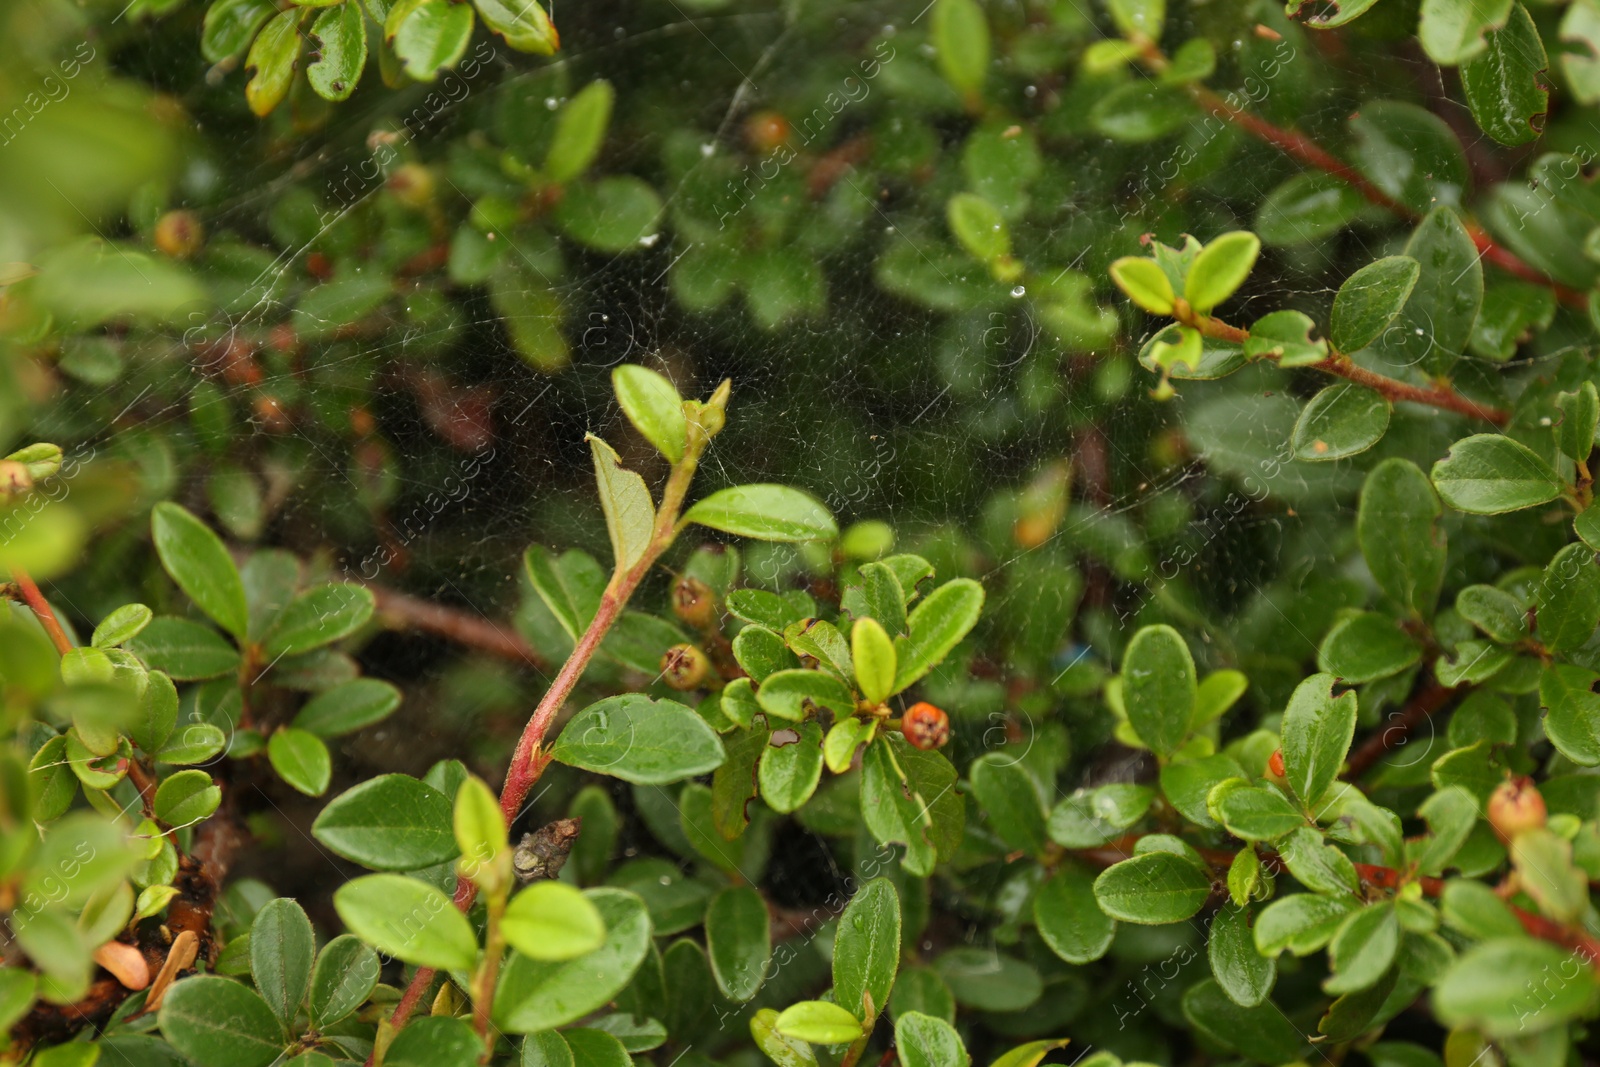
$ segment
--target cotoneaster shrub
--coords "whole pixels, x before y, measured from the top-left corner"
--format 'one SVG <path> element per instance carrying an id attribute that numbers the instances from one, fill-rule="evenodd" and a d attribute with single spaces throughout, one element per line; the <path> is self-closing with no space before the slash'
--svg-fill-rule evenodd
<path id="1" fill-rule="evenodd" d="M 1600 7 L 1592 0 L 1172 0 L 768 4 L 723 0 L 546 10 L 530 0 L 24 0 L 0 16 L 0 821 L 3 1061 L 49 1067 L 322 1065 L 592 1067 L 930 1067 L 1157 1064 L 1579 1067 L 1597 1054 L 1600 844 L 1600 510 L 1592 506 L 1600 318 Z"/>

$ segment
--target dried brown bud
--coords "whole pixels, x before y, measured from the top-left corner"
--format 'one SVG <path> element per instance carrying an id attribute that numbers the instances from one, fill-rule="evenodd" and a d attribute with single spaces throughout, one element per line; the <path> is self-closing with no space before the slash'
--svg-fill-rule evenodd
<path id="1" fill-rule="evenodd" d="M 150 984 L 151 977 L 148 964 L 143 955 L 136 946 L 118 941 L 111 941 L 100 946 L 93 954 L 93 960 L 113 975 L 125 988 L 136 991 L 144 989 Z"/>
<path id="2" fill-rule="evenodd" d="M 556 878 L 565 864 L 581 830 L 581 819 L 569 818 L 555 821 L 543 827 L 535 833 L 525 834 L 512 855 L 513 868 L 519 881 L 524 884 L 539 880 Z"/>
<path id="3" fill-rule="evenodd" d="M 941 709 L 927 702 L 917 702 L 902 716 L 901 731 L 906 740 L 918 749 L 931 750 L 943 747 L 950 738 L 950 727 L 948 715 Z"/>
<path id="4" fill-rule="evenodd" d="M 698 629 L 706 627 L 714 621 L 716 614 L 715 592 L 704 582 L 691 576 L 684 576 L 674 583 L 671 595 L 672 610 L 679 619 Z"/>
<path id="5" fill-rule="evenodd" d="M 694 689 L 704 681 L 710 672 L 711 665 L 706 654 L 693 645 L 681 644 L 668 649 L 662 658 L 660 665 L 663 679 L 670 687 L 682 691 Z"/>
<path id="6" fill-rule="evenodd" d="M 156 247 L 164 254 L 173 258 L 184 259 L 190 258 L 199 251 L 204 241 L 204 228 L 197 215 L 189 211 L 180 210 L 167 212 L 157 221 L 153 236 Z"/>
<path id="7" fill-rule="evenodd" d="M 1496 832 L 1504 841 L 1509 842 L 1523 831 L 1542 827 L 1546 824 L 1547 810 L 1542 797 L 1531 778 L 1524 776 L 1513 778 L 1503 783 L 1492 793 L 1487 806 L 1488 819 Z"/>

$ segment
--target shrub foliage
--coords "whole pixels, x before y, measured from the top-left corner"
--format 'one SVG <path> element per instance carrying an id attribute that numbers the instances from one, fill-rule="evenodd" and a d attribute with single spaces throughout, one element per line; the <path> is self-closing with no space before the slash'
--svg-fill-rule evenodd
<path id="1" fill-rule="evenodd" d="M 919 5 L 718 0 L 552 11 L 531 0 L 29 0 L 0 19 L 0 884 L 2 1061 L 40 1065 L 668 1067 L 933 1067 L 1366 1061 L 1372 1067 L 1575 1067 L 1592 1059 L 1600 997 L 1600 508 L 1593 503 L 1600 317 L 1600 5 L 1585 0 L 937 0 Z"/>

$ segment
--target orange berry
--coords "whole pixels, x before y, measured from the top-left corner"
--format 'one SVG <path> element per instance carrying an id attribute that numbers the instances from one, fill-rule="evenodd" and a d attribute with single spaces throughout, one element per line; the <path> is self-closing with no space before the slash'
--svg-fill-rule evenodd
<path id="1" fill-rule="evenodd" d="M 194 212 L 180 210 L 167 212 L 156 223 L 153 236 L 156 247 L 167 256 L 186 260 L 199 251 L 204 239 L 204 230 L 199 218 Z"/>
<path id="2" fill-rule="evenodd" d="M 1282 778 L 1286 776 L 1286 770 L 1281 748 L 1277 749 L 1270 755 L 1268 763 L 1268 771 L 1273 777 Z"/>
<path id="3" fill-rule="evenodd" d="M 902 716 L 901 731 L 906 740 L 916 748 L 927 750 L 941 748 L 948 742 L 950 735 L 949 717 L 943 710 L 927 702 L 917 702 Z"/>
<path id="4" fill-rule="evenodd" d="M 1542 797 L 1531 778 L 1524 776 L 1510 779 L 1497 787 L 1490 797 L 1487 808 L 1488 819 L 1498 835 L 1507 843 L 1523 831 L 1542 827 L 1546 824 L 1547 809 Z"/>
<path id="5" fill-rule="evenodd" d="M 792 127 L 786 118 L 776 111 L 765 110 L 750 116 L 745 125 L 745 135 L 752 147 L 764 154 L 774 151 L 788 142 L 792 133 Z"/>

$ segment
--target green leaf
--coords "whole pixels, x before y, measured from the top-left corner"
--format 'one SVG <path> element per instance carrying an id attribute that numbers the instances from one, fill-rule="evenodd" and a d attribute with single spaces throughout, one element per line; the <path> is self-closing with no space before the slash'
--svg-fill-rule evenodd
<path id="1" fill-rule="evenodd" d="M 1499 514 L 1535 506 L 1557 498 L 1563 490 L 1563 483 L 1549 464 L 1525 445 L 1501 434 L 1479 434 L 1457 441 L 1446 458 L 1435 463 L 1430 477 L 1445 503 L 1457 510 L 1473 514 Z"/>
<path id="2" fill-rule="evenodd" d="M 1192 122 L 1197 116 L 1193 99 L 1183 87 L 1136 79 L 1119 86 L 1100 96 L 1091 107 L 1089 117 L 1093 129 L 1105 137 L 1124 143 L 1144 143 L 1168 136 Z"/>
<path id="3" fill-rule="evenodd" d="M 1421 271 L 1407 301 L 1373 349 L 1384 365 L 1396 367 L 1415 366 L 1429 375 L 1448 375 L 1469 341 L 1483 301 L 1483 273 L 1478 250 L 1453 208 L 1445 206 L 1434 207 L 1418 226 L 1406 246 L 1405 255 L 1417 261 Z M 1427 123 L 1443 125 L 1441 121 L 1422 111 Z M 1445 132 L 1456 152 L 1454 133 Z M 1362 115 L 1364 120 L 1372 112 L 1364 107 Z M 1410 148 L 1405 150 L 1405 162 L 1410 162 Z"/>
<path id="4" fill-rule="evenodd" d="M 1542 671 L 1539 687 L 1540 704 L 1546 711 L 1544 730 L 1551 742 L 1562 755 L 1582 766 L 1600 765 L 1600 693 L 1594 690 L 1600 683 L 1600 675 L 1576 665 L 1552 664 Z"/>
<path id="5" fill-rule="evenodd" d="M 227 745 L 227 738 L 219 727 L 209 723 L 192 723 L 174 732 L 153 756 L 157 763 L 176 765 L 190 765 L 204 763 L 222 751 Z"/>
<path id="6" fill-rule="evenodd" d="M 120 646 L 138 635 L 152 620 L 152 610 L 143 604 L 134 603 L 121 606 L 109 613 L 95 629 L 90 644 L 96 648 L 110 648 Z"/>
<path id="7" fill-rule="evenodd" d="M 849 1043 L 862 1036 L 862 1024 L 845 1009 L 834 1003 L 823 1001 L 802 1001 L 784 1010 L 774 1022 L 774 1029 L 783 1036 L 822 1045 Z"/>
<path id="8" fill-rule="evenodd" d="M 1408 460 L 1392 457 L 1375 466 L 1363 486 L 1357 520 L 1357 532 L 1368 567 L 1379 587 L 1404 610 L 1424 618 L 1432 614 L 1442 582 L 1446 561 L 1445 534 L 1436 524 L 1442 509 L 1425 474 Z"/>
<path id="9" fill-rule="evenodd" d="M 1520 937 L 1524 931 L 1521 924 L 1507 905 L 1492 888 L 1478 881 L 1457 878 L 1447 883 L 1440 900 L 1442 918 L 1446 925 L 1476 940 Z"/>
<path id="10" fill-rule="evenodd" d="M 1381 440 L 1388 427 L 1392 410 L 1389 401 L 1378 392 L 1350 383 L 1341 383 L 1323 388 L 1304 408 L 1294 430 L 1292 444 L 1295 458 L 1305 461 L 1328 461 L 1347 458 L 1365 451 Z"/>
<path id="11" fill-rule="evenodd" d="M 368 867 L 381 870 L 412 870 L 449 861 L 458 854 L 452 826 L 452 802 L 440 792 L 414 778 L 394 773 L 368 779 L 331 800 L 312 825 L 312 836 L 338 855 Z"/>
<path id="12" fill-rule="evenodd" d="M 619 573 L 629 570 L 642 559 L 653 537 L 656 515 L 653 501 L 641 476 L 622 467 L 620 458 L 610 446 L 597 436 L 590 434 L 585 437 L 590 445 L 600 499 L 612 548 L 615 569 Z"/>
<path id="13" fill-rule="evenodd" d="M 1246 840 L 1274 840 L 1304 825 L 1305 819 L 1282 793 L 1266 785 L 1233 787 L 1211 802 L 1215 814 L 1225 827 L 1233 834 Z"/>
<path id="14" fill-rule="evenodd" d="M 1243 345 L 1243 353 L 1249 358 L 1268 358 L 1276 360 L 1282 368 L 1317 364 L 1329 357 L 1327 341 L 1313 338 L 1315 323 L 1301 311 L 1285 310 L 1267 314 L 1254 322 Z"/>
<path id="15" fill-rule="evenodd" d="M 326 745 L 320 737 L 306 730 L 287 726 L 270 735 L 267 746 L 269 761 L 280 777 L 301 793 L 310 796 L 321 796 L 327 789 L 331 779 L 331 759 Z"/>
<path id="16" fill-rule="evenodd" d="M 36 976 L 21 967 L 8 967 L 0 970 L 0 1025 L 8 1030 L 25 1016 L 36 995 L 38 984 Z"/>
<path id="17" fill-rule="evenodd" d="M 670 461 L 675 463 L 682 459 L 687 441 L 687 425 L 683 410 L 683 402 L 676 389 L 664 375 L 639 365 L 625 364 L 612 371 L 613 387 L 624 412 L 638 431 Z M 580 93 L 568 107 L 572 107 L 584 94 Z"/>
<path id="18" fill-rule="evenodd" d="M 1342 618 L 1329 632 L 1318 649 L 1318 669 L 1338 677 L 1346 685 L 1356 685 L 1393 675 L 1420 661 L 1423 649 L 1390 617 L 1376 612 L 1363 612 Z"/>
<path id="19" fill-rule="evenodd" d="M 1195 915 L 1204 904 L 1210 893 L 1210 879 L 1194 861 L 1170 852 L 1156 851 L 1137 856 L 1109 867 L 1095 879 L 1094 894 L 1102 910 L 1112 918 L 1136 924 L 1163 924 L 1183 921 Z"/>
<path id="20" fill-rule="evenodd" d="M 1351 353 L 1372 344 L 1407 303 L 1421 274 L 1420 263 L 1409 255 L 1399 255 L 1380 259 L 1358 270 L 1345 281 L 1335 297 L 1330 320 L 1330 339 L 1341 352 Z"/>
<path id="21" fill-rule="evenodd" d="M 433 81 L 441 69 L 455 66 L 464 53 L 475 25 L 472 5 L 444 0 L 398 0 L 385 21 L 385 35 L 408 76 L 419 81 Z"/>
<path id="22" fill-rule="evenodd" d="M 1106 6 L 1119 33 L 1130 38 L 1140 35 L 1153 39 L 1159 39 L 1162 33 L 1166 10 L 1166 0 L 1108 0 Z"/>
<path id="23" fill-rule="evenodd" d="M 154 812 L 157 818 L 171 827 L 191 826 L 209 817 L 221 803 L 221 792 L 207 772 L 200 770 L 186 770 L 169 775 L 157 788 L 154 799 Z"/>
<path id="24" fill-rule="evenodd" d="M 1012 1012 L 1026 1009 L 1038 1002 L 1045 988 L 1039 974 L 1030 964 L 998 952 L 995 948 L 957 947 L 945 951 L 934 964 L 960 1004 L 984 1012 Z"/>
<path id="25" fill-rule="evenodd" d="M 744 1003 L 752 999 L 764 983 L 772 955 L 770 920 L 766 905 L 759 892 L 748 886 L 733 886 L 719 892 L 708 906 L 705 922 L 708 955 L 713 976 L 723 995 L 736 1003 Z"/>
<path id="26" fill-rule="evenodd" d="M 293 1033 L 295 1018 L 311 984 L 315 950 L 315 940 L 310 921 L 298 903 L 289 898 L 278 898 L 269 902 L 257 913 L 250 930 L 251 976 L 257 990 L 288 1033 Z"/>
<path id="27" fill-rule="evenodd" d="M 315 1026 L 324 1030 L 354 1013 L 367 999 L 376 985 L 382 966 L 376 952 L 352 935 L 341 935 L 328 942 L 318 955 L 312 975 L 308 1003 L 310 1018 Z"/>
<path id="28" fill-rule="evenodd" d="M 201 41 L 201 53 L 208 62 L 214 64 L 239 56 L 253 41 L 260 29 L 277 10 L 274 0 L 216 0 L 207 10 L 204 18 Z"/>
<path id="29" fill-rule="evenodd" d="M 752 484 L 724 489 L 712 494 L 689 508 L 682 519 L 728 533 L 767 541 L 796 542 L 830 539 L 837 536 L 838 530 L 834 519 L 825 506 L 808 495 L 787 486 L 768 484 Z"/>
<path id="30" fill-rule="evenodd" d="M 1595 971 L 1589 966 L 1572 966 L 1570 951 L 1525 936 L 1484 941 L 1460 955 L 1433 988 L 1433 1007 L 1446 1026 L 1474 1026 L 1490 1037 L 1512 1037 L 1563 1025 L 1588 1011 L 1596 991 Z M 1529 1002 L 1522 993 L 1528 988 L 1539 990 L 1538 1000 Z"/>
<path id="31" fill-rule="evenodd" d="M 1357 909 L 1356 901 L 1347 897 L 1330 897 L 1307 893 L 1296 893 L 1273 900 L 1258 915 L 1252 930 L 1257 950 L 1263 954 L 1275 958 L 1286 949 L 1297 956 L 1305 956 L 1320 949 L 1330 941 L 1348 915 Z"/>
<path id="32" fill-rule="evenodd" d="M 919 680 L 944 659 L 974 627 L 981 613 L 985 597 L 983 587 L 973 579 L 959 578 L 942 584 L 921 601 L 910 613 L 907 620 L 908 635 L 895 641 L 897 662 L 894 692 L 900 692 Z"/>
<path id="33" fill-rule="evenodd" d="M 582 710 L 567 723 L 549 752 L 556 761 L 638 784 L 668 784 L 715 770 L 724 760 L 723 745 L 714 730 L 691 709 L 670 700 L 657 701 L 641 695 L 631 694 L 603 699 Z"/>
<path id="34" fill-rule="evenodd" d="M 1259 203 L 1253 226 L 1265 244 L 1275 246 L 1292 246 L 1308 244 L 1332 237 L 1356 220 L 1370 206 L 1362 195 L 1347 183 L 1331 175 L 1319 172 L 1296 174 L 1275 188 Z"/>
<path id="35" fill-rule="evenodd" d="M 315 587 L 299 595 L 285 607 L 263 639 L 264 651 L 270 661 L 284 656 L 301 654 L 349 636 L 371 619 L 375 606 L 373 594 L 367 588 L 351 583 L 330 583 Z"/>
<path id="36" fill-rule="evenodd" d="M 610 122 L 616 92 L 608 81 L 601 79 L 592 82 L 570 99 L 561 109 L 544 163 L 545 178 L 557 184 L 566 184 L 584 173 L 598 155 Z M 674 463 L 682 457 L 686 431 L 680 397 L 665 378 L 642 367 L 624 365 L 613 372 L 613 383 L 624 409 L 637 428 Z M 677 435 L 666 433 L 666 440 L 676 445 L 666 446 L 646 429 L 623 394 L 623 377 L 631 378 L 630 391 L 636 385 L 647 390 L 652 408 L 668 402 L 676 416 Z M 657 432 L 675 429 L 670 415 L 663 420 L 659 413 L 652 413 L 651 422 Z M 636 394 L 642 401 L 645 394 Z"/>
<path id="37" fill-rule="evenodd" d="M 902 862 L 907 871 L 922 878 L 932 873 L 936 860 L 949 859 L 961 841 L 965 822 L 965 802 L 954 790 L 956 771 L 940 753 L 915 749 L 901 737 L 880 735 L 865 750 L 862 769 L 861 810 L 863 820 L 875 839 L 884 844 L 898 842 L 908 846 Z"/>
<path id="38" fill-rule="evenodd" d="M 1282 727 L 1282 752 L 1287 780 L 1297 796 L 1308 806 L 1317 803 L 1338 775 L 1353 739 L 1357 713 L 1357 699 L 1354 691 L 1347 691 L 1334 698 L 1331 690 L 1337 679 L 1328 674 L 1318 674 L 1306 679 L 1297 686 L 1284 713 Z"/>
<path id="39" fill-rule="evenodd" d="M 756 695 L 759 706 L 771 716 L 796 723 L 808 717 L 814 709 L 828 708 L 838 715 L 850 715 L 855 709 L 854 697 L 848 687 L 832 675 L 821 671 L 795 668 L 775 672 L 762 681 Z"/>
<path id="40" fill-rule="evenodd" d="M 547 880 L 533 883 L 513 896 L 505 910 L 502 927 L 506 942 L 529 959 L 548 961 L 563 961 L 575 959 L 600 949 L 606 943 L 606 929 L 600 913 L 593 902 L 577 889 L 557 881 Z"/>
<path id="41" fill-rule="evenodd" d="M 1205 315 L 1233 294 L 1246 279 L 1253 268 L 1261 247 L 1260 239 L 1248 231 L 1233 231 L 1222 235 L 1207 243 L 1193 262 L 1185 281 L 1185 297 L 1196 312 Z"/>
<path id="42" fill-rule="evenodd" d="M 162 1002 L 158 1017 L 161 1032 L 174 1049 L 197 1067 L 265 1067 L 278 1058 L 287 1046 L 278 1022 L 266 1002 L 256 992 L 233 980 L 200 974 L 172 984 Z"/>
<path id="43" fill-rule="evenodd" d="M 990 828 L 1013 850 L 1022 850 L 1034 855 L 1042 854 L 1048 839 L 1045 814 L 1034 779 L 1015 757 L 1003 752 L 991 752 L 974 761 L 969 769 L 972 786 Z"/>
<path id="44" fill-rule="evenodd" d="M 1564 392 L 1557 395 L 1556 405 L 1562 416 L 1557 429 L 1557 440 L 1562 452 L 1575 461 L 1586 461 L 1594 446 L 1597 427 L 1600 423 L 1600 391 L 1593 382 L 1585 381 L 1574 392 Z"/>
<path id="45" fill-rule="evenodd" d="M 572 549 L 557 557 L 543 546 L 533 545 L 524 554 L 524 569 L 530 583 L 569 637 L 576 642 L 587 628 L 597 609 L 606 583 L 606 574 L 588 553 Z"/>
<path id="46" fill-rule="evenodd" d="M 970 1058 L 959 1036 L 953 1027 L 945 1020 L 914 1011 L 901 1014 L 894 1023 L 895 1044 L 901 1067 L 969 1067 Z"/>
<path id="47" fill-rule="evenodd" d="M 292 7 L 276 15 L 256 37 L 245 60 L 245 69 L 252 74 L 246 88 L 246 98 L 251 111 L 258 116 L 266 116 L 282 102 L 292 85 L 300 51 L 299 25 L 304 12 Z M 177 505 L 164 503 L 156 506 L 177 508 Z"/>
<path id="48" fill-rule="evenodd" d="M 991 56 L 990 33 L 984 11 L 975 0 L 937 0 L 934 6 L 931 28 L 931 42 L 935 48 L 939 67 L 947 82 L 965 99 L 977 101 L 983 89 Z"/>
<path id="49" fill-rule="evenodd" d="M 559 36 L 546 11 L 536 0 L 473 0 L 485 25 L 494 32 L 501 34 L 512 48 L 523 52 L 540 55 L 553 55 L 559 47 Z"/>
<path id="50" fill-rule="evenodd" d="M 1326 843 L 1321 832 L 1302 825 L 1278 843 L 1278 849 L 1290 874 L 1307 889 L 1335 897 L 1342 893 L 1356 893 L 1359 888 L 1359 880 L 1353 864 L 1339 849 Z"/>
<path id="51" fill-rule="evenodd" d="M 195 516 L 178 505 L 163 501 L 153 509 L 151 520 L 154 544 L 165 570 L 197 606 L 227 631 L 242 640 L 247 632 L 248 614 L 243 584 L 228 552 L 220 539 Z"/>
<path id="52" fill-rule="evenodd" d="M 897 658 L 894 644 L 886 630 L 875 618 L 857 618 L 851 628 L 851 649 L 856 681 L 863 697 L 874 704 L 881 704 L 892 693 L 897 670 Z"/>
<path id="53" fill-rule="evenodd" d="M 1205 979 L 1190 987 L 1183 997 L 1182 1007 L 1185 1017 L 1205 1037 L 1260 1063 L 1267 1064 L 1288 1063 L 1302 1058 L 1306 1038 L 1276 1005 L 1268 1003 L 1249 1008 L 1238 1005 L 1229 999 L 1213 979 Z"/>
<path id="54" fill-rule="evenodd" d="M 1160 770 L 1161 789 L 1169 804 L 1185 818 L 1203 827 L 1212 828 L 1217 825 L 1206 806 L 1210 789 L 1226 779 L 1243 777 L 1244 771 L 1232 757 L 1222 754 L 1215 754 L 1201 759 L 1167 763 Z"/>
<path id="55" fill-rule="evenodd" d="M 1441 66 L 1455 66 L 1484 52 L 1486 32 L 1505 25 L 1512 10 L 1514 0 L 1422 0 L 1417 36 L 1428 57 Z"/>
<path id="56" fill-rule="evenodd" d="M 898 969 L 901 947 L 901 911 L 899 897 L 893 884 L 885 878 L 877 878 L 864 885 L 850 901 L 839 921 L 833 951 L 834 994 L 840 1005 L 857 1016 L 861 1025 L 866 1025 L 887 1007 Z"/>
<path id="57" fill-rule="evenodd" d="M 475 1067 L 483 1050 L 483 1043 L 466 1020 L 445 1015 L 436 1015 L 415 1019 L 396 1036 L 384 1054 L 383 1061 L 386 1067 Z"/>
<path id="58" fill-rule="evenodd" d="M 1175 293 L 1171 282 L 1158 264 L 1151 258 L 1130 256 L 1120 258 L 1112 263 L 1110 270 L 1113 281 L 1136 305 L 1153 314 L 1170 315 L 1174 309 Z"/>
<path id="59" fill-rule="evenodd" d="M 312 34 L 319 42 L 318 59 L 306 68 L 309 82 L 318 95 L 333 102 L 349 99 L 359 81 L 366 64 L 368 54 L 365 18 L 358 4 L 347 2 L 320 13 L 312 27 Z"/>
<path id="60" fill-rule="evenodd" d="M 357 678 L 318 693 L 302 707 L 293 720 L 293 726 L 326 739 L 342 736 L 383 720 L 397 709 L 401 701 L 400 691 L 392 684 L 369 678 Z"/>
<path id="61" fill-rule="evenodd" d="M 334 894 L 335 908 L 348 930 L 379 951 L 416 966 L 469 970 L 476 964 L 479 943 L 465 916 L 455 908 L 448 896 L 430 884 L 400 874 L 376 874 L 359 877 L 340 887 Z"/>
<path id="62" fill-rule="evenodd" d="M 498 1028 L 511 1033 L 531 1033 L 565 1025 L 585 1017 L 616 997 L 627 985 L 650 948 L 651 924 L 644 903 L 637 895 L 610 887 L 585 890 L 584 894 L 598 911 L 606 929 L 605 944 L 594 952 L 565 962 L 537 961 L 515 952 L 507 961 L 494 998 L 493 1019 Z"/>
<path id="63" fill-rule="evenodd" d="M 1143 742 L 1159 755 L 1169 755 L 1178 749 L 1190 731 L 1194 712 L 1197 686 L 1193 659 L 1182 636 L 1169 625 L 1142 627 L 1128 644 L 1122 664 L 1123 701 L 1129 723 Z"/>
<path id="64" fill-rule="evenodd" d="M 559 1031 L 551 1029 L 529 1033 L 522 1043 L 521 1067 L 575 1067 L 573 1052 L 564 1035 Z"/>
<path id="65" fill-rule="evenodd" d="M 1510 19 L 1486 35 L 1487 48 L 1461 66 L 1460 75 L 1467 102 L 1479 127 L 1502 145 L 1515 146 L 1535 140 L 1541 132 L 1549 98 L 1543 75 L 1550 64 L 1540 34 L 1531 16 L 1519 2 L 1510 4 Z"/>
<path id="66" fill-rule="evenodd" d="M 641 242 L 655 234 L 663 208 L 661 198 L 649 184 L 633 176 L 605 178 L 572 186 L 567 190 L 554 211 L 554 217 L 568 236 L 592 248 L 608 252 L 621 253 L 641 247 Z"/>
<path id="67" fill-rule="evenodd" d="M 1249 911 L 1245 908 L 1236 906 L 1219 909 L 1211 925 L 1207 946 L 1210 965 L 1219 986 L 1232 1001 L 1246 1007 L 1253 1007 L 1262 1003 L 1268 998 L 1276 979 L 1276 961 L 1257 952 L 1249 924 Z"/>
<path id="68" fill-rule="evenodd" d="M 126 727 L 127 736 L 144 752 L 154 754 L 166 744 L 176 727 L 179 699 L 176 688 L 168 675 L 160 671 L 151 671 L 147 674 L 144 694 L 141 698 L 138 715 Z"/>
<path id="69" fill-rule="evenodd" d="M 798 739 L 781 743 L 769 743 L 763 752 L 759 767 L 760 794 L 769 807 L 780 813 L 793 812 L 805 804 L 815 791 L 820 780 L 823 761 L 822 734 L 820 726 L 813 720 L 798 726 Z M 783 732 L 794 735 L 794 729 Z M 775 733 L 773 741 L 779 741 Z"/>
<path id="70" fill-rule="evenodd" d="M 1392 902 L 1382 901 L 1365 907 L 1346 918 L 1328 946 L 1328 959 L 1333 967 L 1333 977 L 1324 981 L 1321 987 L 1331 993 L 1349 993 L 1367 987 L 1380 979 L 1394 961 L 1396 951 L 1400 945 L 1400 928 Z"/>
<path id="71" fill-rule="evenodd" d="M 1390 100 L 1367 100 L 1349 122 L 1355 141 L 1351 150 L 1358 168 L 1385 193 L 1404 204 L 1419 216 L 1435 210 L 1437 205 L 1457 205 L 1470 187 L 1470 171 L 1459 139 L 1444 120 L 1418 105 Z M 1430 271 L 1429 258 L 1408 247 L 1404 253 L 1420 261 L 1425 281 Z"/>
<path id="72" fill-rule="evenodd" d="M 1547 566 L 1535 590 L 1537 632 L 1541 643 L 1552 650 L 1575 650 L 1587 642 L 1600 622 L 1600 566 L 1595 565 L 1595 552 L 1584 544 L 1568 544 L 1555 554 Z"/>
<path id="73" fill-rule="evenodd" d="M 1095 897 L 1093 877 L 1075 865 L 1063 865 L 1034 895 L 1033 918 L 1041 937 L 1053 952 L 1069 963 L 1082 965 L 1101 958 L 1109 948 L 1116 930 L 1116 921 L 1104 913 Z"/>
<path id="74" fill-rule="evenodd" d="M 787 1037 L 776 1030 L 776 1024 L 779 1014 L 775 1009 L 764 1008 L 757 1011 L 751 1018 L 750 1025 L 751 1034 L 757 1046 L 779 1067 L 817 1067 L 818 1061 L 809 1043 L 799 1039 Z"/>
<path id="75" fill-rule="evenodd" d="M 1020 276 L 1021 268 L 1011 257 L 1011 238 L 1004 219 L 997 208 L 987 198 L 971 193 L 957 193 L 947 202 L 946 219 L 952 235 L 973 258 L 986 265 L 999 280 L 1010 281 Z"/>

